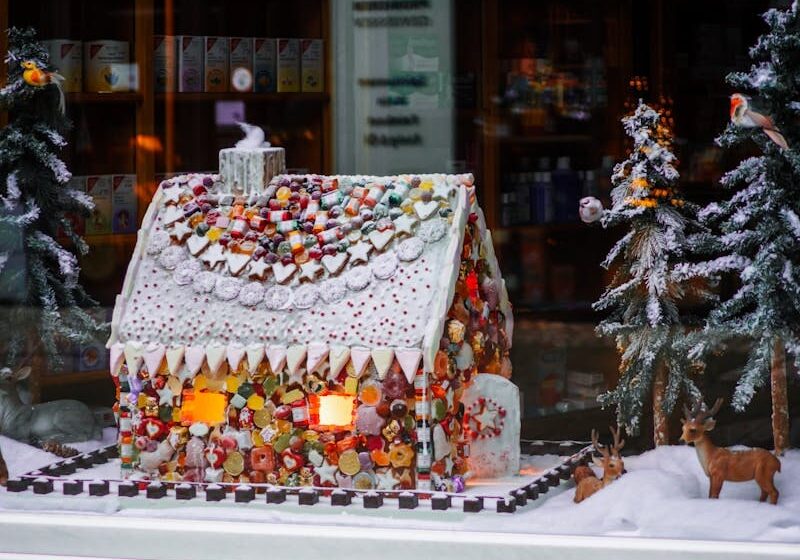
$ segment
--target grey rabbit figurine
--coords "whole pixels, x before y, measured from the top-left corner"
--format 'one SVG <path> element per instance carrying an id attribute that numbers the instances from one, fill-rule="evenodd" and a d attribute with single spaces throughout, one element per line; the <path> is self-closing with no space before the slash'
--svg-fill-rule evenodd
<path id="1" fill-rule="evenodd" d="M 0 434 L 20 441 L 33 443 L 54 442 L 62 443 L 77 442 L 101 438 L 102 430 L 91 411 L 84 403 L 74 400 L 60 400 L 33 405 L 27 405 L 22 402 L 17 391 L 16 383 L 27 378 L 31 371 L 31 367 L 22 367 L 14 373 L 8 368 L 0 368 Z"/>

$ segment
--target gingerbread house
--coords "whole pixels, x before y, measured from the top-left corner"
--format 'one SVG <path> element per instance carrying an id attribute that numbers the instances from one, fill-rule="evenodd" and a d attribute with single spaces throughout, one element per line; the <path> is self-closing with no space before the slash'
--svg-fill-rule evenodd
<path id="1" fill-rule="evenodd" d="M 503 442 L 491 452 L 503 454 L 504 468 L 513 471 L 518 460 L 518 412 L 475 389 L 477 374 L 510 385 L 509 349 L 513 326 L 511 309 L 470 175 L 324 176 L 277 175 L 263 185 L 230 184 L 217 175 L 189 174 L 166 180 L 160 185 L 145 216 L 121 294 L 117 300 L 109 343 L 111 372 L 117 388 L 122 466 L 124 477 L 205 483 L 261 483 L 377 489 L 430 488 L 460 490 L 470 466 L 470 455 L 485 441 Z M 462 402 L 465 391 L 473 393 L 471 402 Z"/>

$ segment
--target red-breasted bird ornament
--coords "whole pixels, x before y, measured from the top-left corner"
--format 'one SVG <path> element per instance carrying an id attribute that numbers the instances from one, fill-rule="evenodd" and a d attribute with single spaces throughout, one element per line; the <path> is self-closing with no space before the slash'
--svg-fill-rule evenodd
<path id="1" fill-rule="evenodd" d="M 47 71 L 38 67 L 37 63 L 31 60 L 27 60 L 20 63 L 23 70 L 22 77 L 26 84 L 35 87 L 44 87 L 50 84 L 54 84 L 59 89 L 60 99 L 59 108 L 63 114 L 65 110 L 65 98 L 62 84 L 65 78 L 57 72 Z"/>
<path id="2" fill-rule="evenodd" d="M 732 123 L 736 126 L 747 128 L 761 128 L 768 137 L 777 145 L 783 149 L 788 149 L 787 141 L 774 124 L 771 118 L 756 111 L 751 106 L 751 100 L 738 92 L 730 96 L 730 118 Z"/>

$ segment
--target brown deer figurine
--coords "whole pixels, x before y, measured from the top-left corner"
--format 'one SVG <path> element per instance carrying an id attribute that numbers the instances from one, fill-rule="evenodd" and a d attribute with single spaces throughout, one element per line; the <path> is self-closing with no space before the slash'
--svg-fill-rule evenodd
<path id="1" fill-rule="evenodd" d="M 592 430 L 592 442 L 595 450 L 601 454 L 602 458 L 593 457 L 593 464 L 604 471 L 602 479 L 598 478 L 589 466 L 581 466 L 575 469 L 574 475 L 576 487 L 574 502 L 578 504 L 621 476 L 624 471 L 624 463 L 619 452 L 625 446 L 625 440 L 619 440 L 619 431 L 610 427 L 614 442 L 610 449 L 599 443 L 597 430 Z"/>
<path id="2" fill-rule="evenodd" d="M 769 497 L 770 503 L 777 504 L 779 493 L 774 484 L 774 474 L 781 471 L 781 464 L 778 458 L 768 451 L 760 448 L 741 451 L 733 451 L 715 446 L 707 434 L 715 427 L 714 415 L 718 412 L 723 402 L 720 397 L 710 410 L 705 409 L 702 401 L 697 401 L 691 410 L 684 405 L 683 429 L 681 439 L 686 442 L 694 445 L 699 460 L 705 473 L 710 478 L 709 498 L 718 498 L 724 481 L 739 482 L 755 480 L 761 489 L 760 501 L 765 501 Z"/>

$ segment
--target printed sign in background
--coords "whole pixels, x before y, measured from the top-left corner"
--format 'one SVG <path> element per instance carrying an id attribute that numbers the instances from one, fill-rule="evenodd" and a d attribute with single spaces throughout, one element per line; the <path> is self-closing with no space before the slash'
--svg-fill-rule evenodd
<path id="1" fill-rule="evenodd" d="M 450 170 L 453 154 L 453 130 L 451 0 L 417 0 L 359 1 L 332 2 L 335 91 L 334 117 L 336 173 L 391 174 L 401 172 L 442 172 Z"/>

